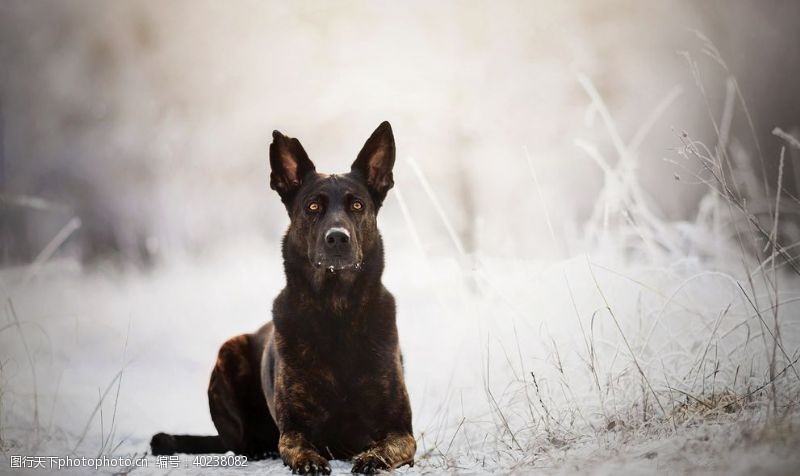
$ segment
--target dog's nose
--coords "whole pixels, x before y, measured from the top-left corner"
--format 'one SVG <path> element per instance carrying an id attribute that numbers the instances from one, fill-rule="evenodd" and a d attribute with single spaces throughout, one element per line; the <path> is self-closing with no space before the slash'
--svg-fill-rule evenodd
<path id="1" fill-rule="evenodd" d="M 349 232 L 343 228 L 336 227 L 328 230 L 325 235 L 325 239 L 326 243 L 329 248 L 341 248 L 346 246 L 349 244 L 350 238 Z"/>

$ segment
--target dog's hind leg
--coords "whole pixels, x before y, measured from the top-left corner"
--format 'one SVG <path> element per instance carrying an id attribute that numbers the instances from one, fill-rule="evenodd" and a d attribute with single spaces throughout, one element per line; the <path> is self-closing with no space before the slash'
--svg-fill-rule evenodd
<path id="1" fill-rule="evenodd" d="M 254 349 L 253 335 L 245 334 L 227 340 L 220 349 L 217 361 L 211 376 L 208 393 L 211 416 L 221 438 L 227 448 L 238 454 L 245 455 L 252 459 L 258 459 L 276 454 L 279 435 L 278 430 L 270 415 L 261 385 L 259 368 L 260 364 L 256 356 L 260 355 L 259 349 Z"/>

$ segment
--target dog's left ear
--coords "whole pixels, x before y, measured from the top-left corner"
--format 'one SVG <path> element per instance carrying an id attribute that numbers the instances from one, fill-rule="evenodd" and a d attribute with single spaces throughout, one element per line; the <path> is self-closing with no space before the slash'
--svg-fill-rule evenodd
<path id="1" fill-rule="evenodd" d="M 355 161 L 351 167 L 351 172 L 364 179 L 377 207 L 380 207 L 388 192 L 394 184 L 392 170 L 395 160 L 395 144 L 391 126 L 389 122 L 383 121 L 366 142 Z"/>

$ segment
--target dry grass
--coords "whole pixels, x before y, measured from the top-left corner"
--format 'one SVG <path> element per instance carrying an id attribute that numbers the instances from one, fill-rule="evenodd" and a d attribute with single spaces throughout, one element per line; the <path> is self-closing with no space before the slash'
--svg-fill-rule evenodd
<path id="1" fill-rule="evenodd" d="M 616 154 L 614 165 L 590 143 L 575 141 L 604 171 L 606 181 L 592 219 L 587 223 L 584 249 L 596 250 L 578 259 L 585 262 L 583 277 L 577 277 L 569 260 L 548 273 L 562 274 L 575 317 L 578 347 L 560 348 L 556 337 L 544 338 L 545 351 L 520 341 L 514 319 L 510 319 L 514 331 L 497 331 L 499 344 L 493 352 L 488 344 L 482 351 L 482 384 L 490 412 L 471 419 L 461 417 L 455 426 L 427 445 L 421 459 L 424 467 L 472 470 L 497 466 L 513 469 L 544 470 L 576 464 L 591 472 L 579 454 L 588 447 L 601 452 L 642 441 L 692 434 L 699 427 L 718 423 L 734 433 L 744 431 L 747 445 L 772 444 L 770 434 L 783 434 L 782 444 L 795 440 L 800 397 L 799 344 L 796 318 L 800 269 L 792 252 L 798 244 L 781 242 L 784 201 L 798 201 L 783 189 L 784 153 L 780 154 L 778 182 L 745 189 L 746 176 L 763 161 L 757 142 L 754 149 L 758 158 L 747 167 L 732 162 L 729 150 L 731 122 L 737 109 L 746 116 L 755 140 L 752 121 L 736 80 L 726 70 L 726 97 L 722 118 L 717 120 L 707 99 L 706 108 L 719 140 L 711 148 L 695 140 L 685 131 L 677 135 L 679 161 L 674 162 L 708 190 L 694 223 L 670 223 L 649 209 L 651 201 L 636 179 L 636 146 L 628 147 L 618 132 L 611 115 L 588 77 L 578 79 L 603 121 Z M 540 319 L 533 309 L 521 311 L 497 290 L 509 288 L 508 283 L 490 279 L 479 268 L 476 273 L 490 291 L 480 298 L 519 313 L 522 320 Z M 578 308 L 570 282 L 588 277 L 601 303 L 589 311 Z M 632 284 L 633 295 L 622 296 L 623 313 L 615 310 L 621 296 L 608 297 L 603 286 L 620 279 Z M 671 91 L 630 143 L 637 144 L 680 91 Z M 690 270 L 680 268 L 680 261 L 701 250 L 713 249 Z M 595 333 L 595 324 L 603 320 L 612 322 L 616 335 L 606 332 L 601 340 Z M 712 308 L 702 299 L 717 294 L 729 294 L 728 303 Z M 686 55 L 702 95 L 707 98 L 698 64 Z M 791 147 L 800 148 L 798 139 L 777 128 L 774 134 Z M 558 247 L 568 238 L 557 236 L 545 210 L 545 223 Z M 664 274 L 660 287 L 649 284 L 647 274 Z M 577 355 L 580 363 L 563 364 L 563 355 Z M 691 243 L 692 236 L 709 236 L 712 242 Z M 497 353 L 505 365 L 493 366 L 491 360 Z M 539 185 L 529 158 L 534 187 Z M 433 189 L 420 177 L 429 196 Z M 707 41 L 709 55 L 716 51 Z"/>

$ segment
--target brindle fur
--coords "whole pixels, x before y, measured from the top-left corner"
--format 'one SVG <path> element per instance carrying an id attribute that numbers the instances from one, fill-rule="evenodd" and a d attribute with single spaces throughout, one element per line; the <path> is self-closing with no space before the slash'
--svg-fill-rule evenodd
<path id="1" fill-rule="evenodd" d="M 270 149 L 271 185 L 279 194 L 292 220 L 282 245 L 287 285 L 273 303 L 273 319 L 254 333 L 234 337 L 223 344 L 211 376 L 208 394 L 212 418 L 219 434 L 215 437 L 156 434 L 151 443 L 153 454 L 223 452 L 228 450 L 254 458 L 278 454 L 294 473 L 330 473 L 329 459 L 353 459 L 353 472 L 371 473 L 413 463 L 416 448 L 396 326 L 394 298 L 380 282 L 384 264 L 382 240 L 377 228 L 376 216 L 389 189 L 393 186 L 394 140 L 390 124 L 382 122 L 367 142 L 347 175 L 320 175 L 298 141 L 275 131 Z M 348 238 L 331 245 L 327 230 L 346 230 Z M 310 212 L 311 200 L 319 205 L 319 211 Z M 355 200 L 362 204 L 362 209 L 354 209 Z"/>

